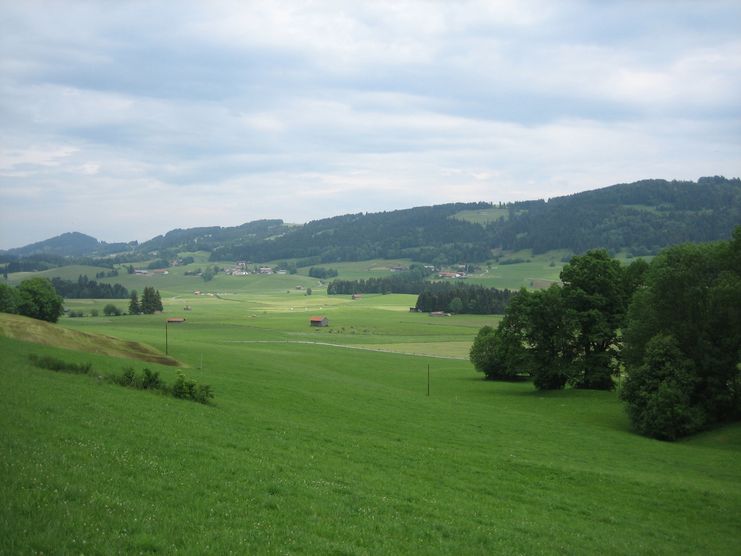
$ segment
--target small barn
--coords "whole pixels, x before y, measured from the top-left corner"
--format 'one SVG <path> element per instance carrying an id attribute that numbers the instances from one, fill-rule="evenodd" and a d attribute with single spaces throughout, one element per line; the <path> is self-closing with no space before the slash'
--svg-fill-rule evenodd
<path id="1" fill-rule="evenodd" d="M 328 326 L 328 320 L 326 316 L 314 316 L 310 318 L 310 326 L 315 327 L 324 327 Z"/>

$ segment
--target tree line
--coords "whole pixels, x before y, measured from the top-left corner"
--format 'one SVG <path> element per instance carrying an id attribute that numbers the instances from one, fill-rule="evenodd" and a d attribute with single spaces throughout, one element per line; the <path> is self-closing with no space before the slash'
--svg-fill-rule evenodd
<path id="1" fill-rule="evenodd" d="M 362 293 L 379 293 L 383 294 L 394 293 L 419 294 L 425 287 L 425 278 L 431 273 L 421 265 L 412 265 L 409 270 L 394 273 L 389 276 L 355 280 L 334 280 L 328 285 L 327 292 L 330 296 L 341 294 L 348 295 Z"/>
<path id="2" fill-rule="evenodd" d="M 51 280 L 52 285 L 58 294 L 65 298 L 78 299 L 125 299 L 129 297 L 129 292 L 124 286 L 118 283 L 112 285 L 107 283 L 98 282 L 94 280 L 90 280 L 86 275 L 80 275 L 77 281 L 66 280 L 58 277 L 53 277 Z"/>
<path id="3" fill-rule="evenodd" d="M 324 279 L 336 277 L 338 274 L 337 270 L 332 268 L 318 267 L 312 266 L 308 272 L 308 276 L 320 279 Z"/>
<path id="4" fill-rule="evenodd" d="M 416 310 L 424 312 L 447 311 L 452 313 L 467 314 L 503 314 L 513 294 L 509 289 L 501 290 L 472 284 L 443 282 L 426 283 L 418 297 L 416 304 Z"/>
<path id="5" fill-rule="evenodd" d="M 594 250 L 573 258 L 561 271 L 563 285 L 533 292 L 522 290 L 513 297 L 498 328 L 482 327 L 469 353 L 475 368 L 491 379 L 509 379 L 523 375 L 531 376 L 537 389 L 583 388 L 612 390 L 622 374 L 628 375 L 619 395 L 626 403 L 633 427 L 642 434 L 663 439 L 675 439 L 717 423 L 737 419 L 741 414 L 741 371 L 738 367 L 741 349 L 741 226 L 734 233 L 732 241 L 698 245 L 688 244 L 667 249 L 649 264 L 639 259 L 624 267 L 604 250 Z"/>

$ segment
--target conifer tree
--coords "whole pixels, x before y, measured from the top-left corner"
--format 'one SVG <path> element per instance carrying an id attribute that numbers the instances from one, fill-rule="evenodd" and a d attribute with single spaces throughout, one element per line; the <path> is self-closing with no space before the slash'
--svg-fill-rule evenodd
<path id="1" fill-rule="evenodd" d="M 129 314 L 138 314 L 142 312 L 138 299 L 138 296 L 136 290 L 132 290 L 130 297 L 129 310 Z"/>

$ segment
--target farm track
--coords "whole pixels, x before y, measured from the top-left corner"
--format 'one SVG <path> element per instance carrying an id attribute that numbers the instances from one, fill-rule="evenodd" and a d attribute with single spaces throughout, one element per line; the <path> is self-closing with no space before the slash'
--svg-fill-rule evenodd
<path id="1" fill-rule="evenodd" d="M 314 345 L 340 348 L 375 352 L 419 357 L 420 356 L 440 359 L 461 360 L 466 360 L 466 357 L 462 357 L 439 355 L 427 354 L 416 352 L 405 352 L 393 350 L 377 348 L 372 348 L 352 345 L 339 344 L 324 342 L 293 340 L 225 340 L 224 343 L 261 344 L 291 344 Z"/>

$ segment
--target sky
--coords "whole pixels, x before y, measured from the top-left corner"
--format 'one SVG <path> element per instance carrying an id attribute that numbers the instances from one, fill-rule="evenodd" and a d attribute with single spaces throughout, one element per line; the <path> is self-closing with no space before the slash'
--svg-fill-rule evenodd
<path id="1" fill-rule="evenodd" d="M 460 201 L 502 202 L 552 197 L 647 178 L 694 180 L 705 175 L 741 176 L 741 1 L 608 1 L 552 0 L 350 1 L 66 1 L 0 0 L 0 249 L 17 247 L 73 230 L 108 242 L 145 240 L 176 228 L 235 225 L 267 217 L 296 223 L 348 213 L 373 212 Z"/>

